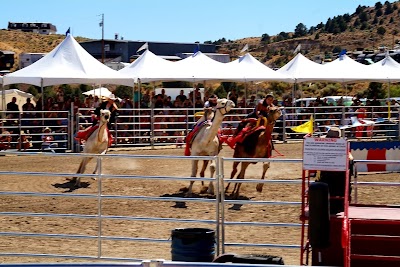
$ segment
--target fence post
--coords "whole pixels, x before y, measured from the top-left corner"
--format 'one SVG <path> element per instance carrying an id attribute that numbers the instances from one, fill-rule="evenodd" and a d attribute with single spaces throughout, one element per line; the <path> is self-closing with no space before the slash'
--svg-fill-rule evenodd
<path id="1" fill-rule="evenodd" d="M 282 121 L 282 140 L 285 144 L 286 142 L 286 118 L 287 114 L 286 107 L 283 107 L 283 114 L 285 114 L 281 117 L 283 118 Z"/>
<path id="2" fill-rule="evenodd" d="M 152 106 L 151 110 L 150 119 L 150 141 L 151 149 L 154 149 L 154 109 Z"/>

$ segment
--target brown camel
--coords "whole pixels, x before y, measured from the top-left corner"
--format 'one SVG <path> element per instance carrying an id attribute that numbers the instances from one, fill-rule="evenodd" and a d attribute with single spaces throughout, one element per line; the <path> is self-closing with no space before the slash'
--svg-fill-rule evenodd
<path id="1" fill-rule="evenodd" d="M 276 120 L 283 114 L 279 108 L 274 108 L 270 110 L 268 115 L 266 124 L 264 129 L 259 129 L 248 135 L 241 143 L 237 143 L 234 150 L 233 158 L 270 158 L 272 151 L 272 133 Z M 241 169 L 238 175 L 237 174 L 237 179 L 244 179 L 245 175 L 245 171 L 250 164 L 255 164 L 258 162 L 241 162 Z M 234 199 L 239 197 L 239 190 L 242 183 L 235 183 L 235 185 L 231 195 Z M 231 180 L 236 175 L 240 161 L 233 161 L 233 169 L 231 173 Z M 270 162 L 263 162 L 263 172 L 261 177 L 262 181 L 265 177 L 266 172 L 270 166 Z M 259 183 L 256 187 L 258 192 L 262 192 L 263 183 Z M 225 191 L 227 194 L 230 184 L 229 182 Z"/>

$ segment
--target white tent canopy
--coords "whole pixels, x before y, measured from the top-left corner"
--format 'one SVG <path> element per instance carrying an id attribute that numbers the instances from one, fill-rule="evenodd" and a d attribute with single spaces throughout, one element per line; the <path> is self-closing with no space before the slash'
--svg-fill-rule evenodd
<path id="1" fill-rule="evenodd" d="M 383 78 L 378 81 L 382 82 L 399 82 L 400 80 L 400 64 L 391 57 L 390 56 L 386 56 L 385 58 L 373 64 L 366 66 L 370 69 L 375 73 L 380 73 L 382 77 Z"/>
<path id="2" fill-rule="evenodd" d="M 204 54 L 200 50 L 192 55 L 182 60 L 178 61 L 174 63 L 178 68 L 179 72 L 178 76 L 182 76 L 179 78 L 184 81 L 201 82 L 210 80 L 219 81 L 225 81 L 232 80 L 235 76 L 231 73 L 227 67 L 227 63 L 222 63 L 212 59 Z"/>
<path id="3" fill-rule="evenodd" d="M 133 78 L 137 82 L 139 78 L 141 82 L 164 81 L 176 81 L 179 77 L 179 72 L 176 65 L 172 62 L 164 59 L 156 55 L 147 49 L 139 58 L 126 67 L 118 71 L 118 72 L 124 76 Z"/>
<path id="4" fill-rule="evenodd" d="M 298 53 L 294 58 L 278 70 L 276 71 L 279 73 L 288 76 L 292 78 L 297 82 L 301 82 L 314 81 L 319 79 L 320 74 L 322 70 L 322 65 L 319 64 L 307 58 L 300 53 Z"/>
<path id="5" fill-rule="evenodd" d="M 4 76 L 3 81 L 4 85 L 21 83 L 30 84 L 38 86 L 49 86 L 59 84 L 117 84 L 129 86 L 133 86 L 133 79 L 124 77 L 119 73 L 106 66 L 97 60 L 92 56 L 69 34 L 58 46 L 45 56 L 36 62 L 22 69 Z"/>
<path id="6" fill-rule="evenodd" d="M 284 74 L 275 71 L 271 69 L 253 57 L 251 54 L 247 53 L 247 54 L 227 64 L 231 69 L 232 79 L 245 82 L 252 81 L 277 81 L 290 82 L 288 83 L 294 82 L 294 79 Z"/>
<path id="7" fill-rule="evenodd" d="M 382 78 L 382 74 L 372 71 L 372 69 L 367 66 L 356 61 L 344 54 L 338 58 L 331 62 L 323 65 L 321 65 L 321 72 L 316 73 L 317 80 L 329 81 L 346 83 L 351 82 L 374 81 Z"/>
<path id="8" fill-rule="evenodd" d="M 98 96 L 99 98 L 103 97 L 107 97 L 111 95 L 112 93 L 108 88 L 102 87 L 98 87 L 100 88 L 96 88 L 83 93 L 83 94 L 88 96 L 90 95 L 94 96 Z"/>

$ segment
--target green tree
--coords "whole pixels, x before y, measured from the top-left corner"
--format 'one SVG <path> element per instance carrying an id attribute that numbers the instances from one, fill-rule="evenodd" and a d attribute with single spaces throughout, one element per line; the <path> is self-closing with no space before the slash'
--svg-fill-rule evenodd
<path id="1" fill-rule="evenodd" d="M 369 85 L 368 89 L 366 93 L 367 93 L 366 97 L 369 98 L 373 98 L 375 95 L 378 99 L 385 98 L 386 93 L 382 86 L 382 83 L 372 82 Z"/>
<path id="2" fill-rule="evenodd" d="M 133 99 L 133 91 L 132 87 L 120 85 L 119 87 L 118 85 L 114 93 L 116 96 L 122 98 L 128 95 L 130 99 Z"/>
<path id="3" fill-rule="evenodd" d="M 261 42 L 270 42 L 271 36 L 266 33 L 264 33 L 261 37 Z"/>
<path id="4" fill-rule="evenodd" d="M 296 27 L 294 31 L 294 36 L 292 37 L 296 38 L 298 37 L 302 37 L 306 35 L 307 35 L 307 31 L 308 31 L 306 26 L 302 23 L 299 23 Z"/>
<path id="5" fill-rule="evenodd" d="M 379 17 L 383 15 L 383 13 L 382 9 L 378 9 L 377 11 L 376 9 L 376 17 Z"/>
<path id="6" fill-rule="evenodd" d="M 364 11 L 359 14 L 359 18 L 361 22 L 365 22 L 368 21 L 369 17 L 369 15 L 365 12 Z"/>
<path id="7" fill-rule="evenodd" d="M 375 10 L 380 9 L 383 7 L 382 3 L 380 2 L 376 2 L 375 5 Z"/>
<path id="8" fill-rule="evenodd" d="M 384 35 L 386 33 L 386 29 L 384 27 L 381 27 L 377 28 L 377 33 L 380 35 Z"/>

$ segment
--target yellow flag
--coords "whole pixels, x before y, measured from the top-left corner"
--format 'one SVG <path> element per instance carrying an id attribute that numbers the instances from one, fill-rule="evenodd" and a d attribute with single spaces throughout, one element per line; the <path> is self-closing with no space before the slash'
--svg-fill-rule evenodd
<path id="1" fill-rule="evenodd" d="M 310 120 L 298 126 L 294 127 L 293 127 L 290 129 L 296 132 L 303 133 L 308 133 L 312 134 L 313 132 L 313 128 L 314 120 L 312 116 L 311 116 Z"/>

